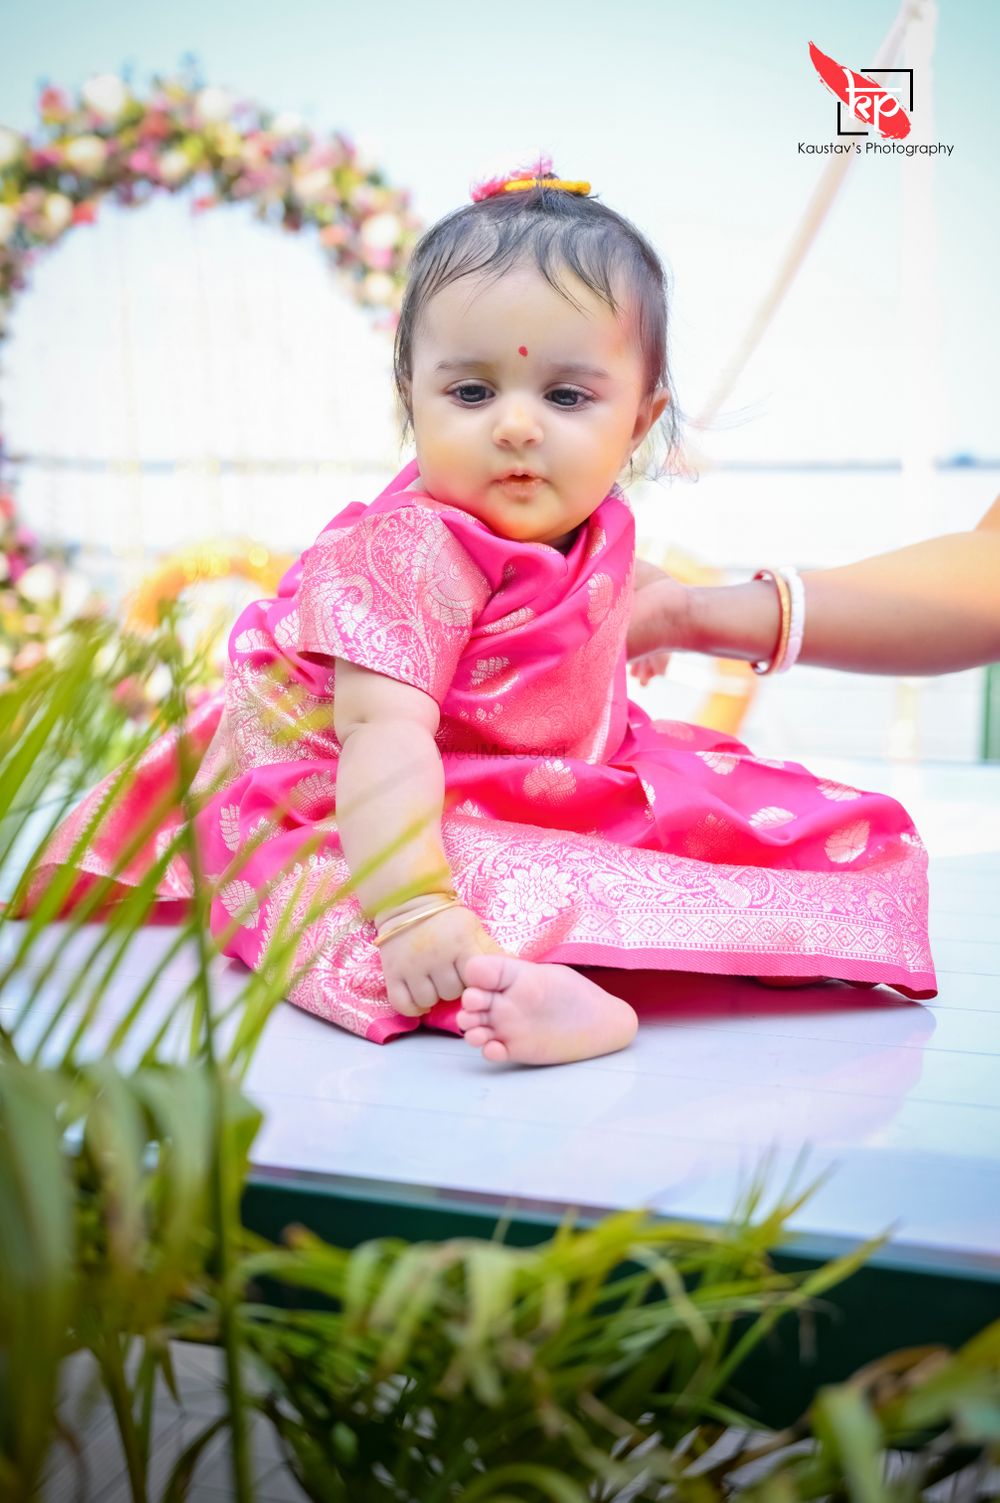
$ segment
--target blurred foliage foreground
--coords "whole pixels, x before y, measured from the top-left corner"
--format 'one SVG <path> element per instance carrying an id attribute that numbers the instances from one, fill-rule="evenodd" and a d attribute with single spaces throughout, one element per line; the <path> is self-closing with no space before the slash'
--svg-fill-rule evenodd
<path id="1" fill-rule="evenodd" d="M 87 1350 L 113 1408 L 133 1499 L 152 1499 L 149 1459 L 160 1379 L 174 1392 L 171 1341 L 211 1342 L 223 1351 L 224 1400 L 155 1496 L 174 1503 L 196 1482 L 199 1456 L 221 1430 L 228 1439 L 234 1499 L 254 1497 L 248 1427 L 264 1416 L 277 1433 L 289 1468 L 310 1499 L 413 1503 L 722 1498 L 904 1500 L 924 1498 L 949 1477 L 975 1490 L 1000 1458 L 1000 1323 L 957 1350 L 920 1349 L 887 1356 L 842 1385 L 823 1387 L 795 1427 L 768 1434 L 737 1410 L 739 1365 L 785 1313 L 802 1312 L 866 1261 L 880 1240 L 826 1266 L 793 1276 L 776 1273 L 768 1254 L 787 1237 L 784 1223 L 808 1195 L 786 1190 L 768 1212 L 760 1174 L 724 1230 L 655 1220 L 644 1210 L 613 1215 L 588 1230 L 565 1222 L 551 1241 L 526 1250 L 471 1238 L 413 1245 L 386 1237 L 345 1252 L 296 1227 L 275 1247 L 241 1225 L 240 1204 L 260 1115 L 240 1085 L 267 1018 L 290 984 L 294 936 L 223 1006 L 215 991 L 219 962 L 191 836 L 182 828 L 141 888 L 110 908 L 100 885 L 56 928 L 70 883 L 55 881 L 30 920 L 0 920 L 0 1498 L 38 1497 L 47 1457 L 66 1447 L 77 1460 L 80 1498 L 104 1495 L 56 1398 L 61 1361 Z M 0 689 L 0 874 L 15 902 L 50 831 L 116 755 L 125 757 L 122 778 L 157 730 L 182 726 L 188 689 L 200 679 L 169 622 L 155 644 L 129 641 L 98 620 L 74 629 L 57 662 L 45 661 Z M 152 975 L 142 974 L 142 937 L 157 879 L 178 854 L 193 868 L 197 896 Z M 136 733 L 115 686 L 166 660 L 173 684 L 159 725 Z M 719 1439 L 730 1425 L 746 1428 L 744 1449 L 719 1461 Z M 193 812 L 192 766 L 183 773 L 178 797 Z M 739 1479 L 753 1459 L 755 1482 Z"/>

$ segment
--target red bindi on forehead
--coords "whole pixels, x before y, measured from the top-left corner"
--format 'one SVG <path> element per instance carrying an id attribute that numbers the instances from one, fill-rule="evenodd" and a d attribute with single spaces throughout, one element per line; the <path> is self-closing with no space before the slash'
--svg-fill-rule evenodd
<path id="1" fill-rule="evenodd" d="M 523 356 L 527 356 L 528 351 L 525 345 L 520 345 L 518 351 L 519 355 Z"/>

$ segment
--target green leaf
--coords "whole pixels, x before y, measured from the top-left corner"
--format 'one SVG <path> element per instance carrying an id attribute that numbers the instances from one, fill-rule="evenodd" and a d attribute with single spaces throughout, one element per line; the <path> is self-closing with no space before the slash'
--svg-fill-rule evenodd
<path id="1" fill-rule="evenodd" d="M 857 1391 L 844 1386 L 822 1388 L 812 1407 L 813 1427 L 820 1442 L 843 1473 L 853 1503 L 888 1503 L 889 1496 L 883 1484 L 882 1436 L 880 1428 L 867 1403 Z"/>
<path id="2" fill-rule="evenodd" d="M 63 1154 L 56 1114 L 64 1094 L 58 1081 L 14 1060 L 0 1063 L 0 1373 L 0 1453 L 13 1466 L 25 1488 L 37 1476 L 50 1442 L 59 1363 L 66 1346 L 74 1290 L 74 1234 L 72 1188 Z"/>

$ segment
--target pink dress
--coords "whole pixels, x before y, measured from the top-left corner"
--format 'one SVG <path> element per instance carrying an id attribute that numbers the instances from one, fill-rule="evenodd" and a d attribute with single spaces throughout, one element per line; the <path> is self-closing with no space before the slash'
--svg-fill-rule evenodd
<path id="1" fill-rule="evenodd" d="M 415 460 L 370 505 L 351 503 L 286 574 L 276 598 L 249 605 L 232 629 L 226 686 L 189 721 L 191 739 L 204 756 L 200 778 L 225 778 L 198 818 L 199 851 L 213 885 L 212 928 L 217 934 L 242 917 L 224 951 L 259 968 L 290 905 L 335 891 L 350 879 L 336 827 L 338 743 L 331 720 L 337 656 L 418 687 L 441 706 L 437 741 L 447 780 L 442 836 L 457 890 L 505 950 L 526 959 L 629 971 L 655 969 L 795 978 L 821 975 L 859 983 L 884 983 L 913 998 L 936 994 L 927 936 L 926 852 L 903 807 L 891 798 L 815 777 L 799 764 L 754 757 L 741 742 L 705 728 L 651 718 L 627 699 L 625 642 L 632 596 L 635 521 L 616 487 L 579 529 L 569 551 L 499 537 L 484 523 L 415 489 Z M 288 993 L 290 1001 L 377 1043 L 425 1024 L 456 1032 L 457 1002 L 440 1002 L 420 1020 L 398 1014 L 388 1005 L 374 932 L 353 895 L 340 895 L 300 936 L 303 972 Z M 174 740 L 165 736 L 149 750 L 135 780 L 80 862 L 81 884 L 109 871 L 122 836 L 168 787 L 175 767 Z M 65 821 L 47 853 L 50 867 L 65 860 L 105 784 Z M 133 883 L 180 819 L 172 812 L 121 880 Z M 190 873 L 175 860 L 161 887 L 164 900 L 190 897 Z"/>

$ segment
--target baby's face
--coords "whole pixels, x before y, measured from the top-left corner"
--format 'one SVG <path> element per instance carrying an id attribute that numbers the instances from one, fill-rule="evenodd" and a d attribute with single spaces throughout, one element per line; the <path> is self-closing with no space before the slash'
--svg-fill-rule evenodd
<path id="1" fill-rule="evenodd" d="M 566 269 L 558 277 L 579 305 L 578 309 L 552 287 L 534 267 L 522 264 L 492 283 L 482 276 L 462 278 L 439 291 L 425 307 L 415 336 L 411 401 L 418 466 L 423 489 L 481 519 L 502 536 L 567 548 L 578 525 L 596 509 L 615 481 L 627 459 L 662 412 L 668 398 L 664 391 L 644 399 L 642 359 L 633 334 L 596 295 Z M 519 470 L 536 478 L 519 482 L 504 478 Z"/>

